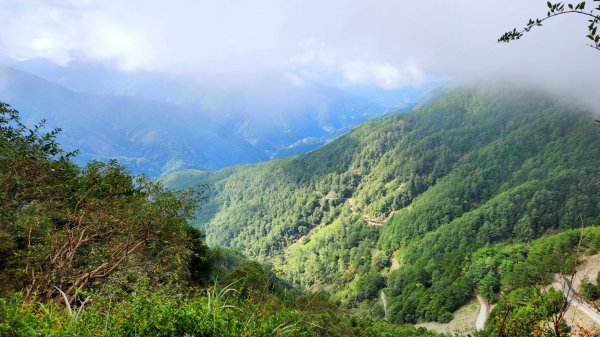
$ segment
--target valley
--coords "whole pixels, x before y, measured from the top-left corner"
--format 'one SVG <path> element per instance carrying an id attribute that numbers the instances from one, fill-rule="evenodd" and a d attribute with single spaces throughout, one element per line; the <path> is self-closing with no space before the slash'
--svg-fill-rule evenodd
<path id="1" fill-rule="evenodd" d="M 245 1 L 174 1 L 0 0 L 0 331 L 0 337 L 302 337 L 600 337 L 600 23 L 600 3 L 596 1 L 378 1 L 335 0 Z"/>
<path id="2" fill-rule="evenodd" d="M 32 151 L 41 165 L 50 165 L 48 177 L 63 173 L 69 177 L 40 178 L 59 194 L 74 188 L 81 199 L 69 211 L 71 200 L 56 204 L 43 193 L 36 197 L 44 207 L 29 215 L 9 205 L 8 221 L 22 221 L 31 215 L 43 219 L 49 211 L 72 218 L 71 212 L 81 212 L 79 220 L 65 229 L 69 237 L 79 236 L 79 245 L 91 245 L 81 224 L 87 212 L 99 212 L 96 219 L 109 226 L 117 215 L 121 224 L 137 224 L 120 202 L 141 202 L 139 212 L 157 212 L 184 227 L 175 246 L 182 253 L 192 249 L 199 258 L 187 269 L 178 269 L 190 282 L 207 285 L 209 276 L 240 283 L 240 290 L 273 301 L 303 301 L 304 296 L 319 296 L 336 321 L 327 328 L 360 335 L 365 327 L 351 328 L 356 319 L 389 332 L 403 325 L 409 335 L 422 327 L 443 333 L 494 335 L 500 320 L 516 321 L 523 311 L 541 321 L 554 319 L 544 310 L 564 295 L 572 298 L 566 307 L 551 315 L 564 315 L 564 323 L 578 329 L 582 324 L 593 329 L 600 319 L 595 307 L 575 293 L 596 276 L 600 237 L 600 135 L 590 112 L 573 102 L 559 100 L 545 92 L 508 84 L 484 83 L 477 86 L 452 87 L 441 98 L 408 113 L 399 108 L 395 114 L 368 122 L 312 152 L 255 164 L 230 166 L 216 171 L 185 170 L 162 174 L 155 184 L 140 176 L 132 186 L 133 176 L 114 160 L 105 164 L 94 160 L 82 168 L 69 161 L 71 156 L 43 157 L 60 154 L 52 133 L 40 141 L 49 143 L 39 150 L 19 134 L 28 132 L 13 110 L 3 107 L 19 132 L 5 131 L 9 140 L 25 142 L 11 151 Z M 145 241 L 130 247 L 129 238 L 113 254 L 129 253 L 116 261 L 113 270 Z M 87 277 L 108 266 L 108 261 L 72 282 L 66 274 L 59 282 L 87 285 Z M 93 207 L 116 202 L 113 216 Z M 43 238 L 45 231 L 62 231 L 60 225 L 40 229 L 34 236 Z M 119 286 L 110 282 L 108 288 L 95 289 L 104 297 Z M 9 227 L 1 235 L 32 236 Z M 287 303 L 286 308 L 307 314 L 301 304 Z M 12 262 L 5 265 L 12 279 L 19 275 Z M 561 279 L 579 269 L 574 285 Z M 6 168 L 20 163 L 19 156 L 9 155 Z M 308 309 L 315 319 L 322 319 L 327 311 Z M 239 291 L 221 282 L 221 292 Z M 14 249 L 30 252 L 31 246 L 17 244 Z M 56 180 L 82 182 L 54 186 Z M 110 253 L 112 235 L 103 239 Z M 157 197 L 137 199 L 146 193 L 157 193 Z M 186 235 L 195 238 L 192 246 L 187 246 Z M 155 208 L 157 202 L 165 203 L 163 212 Z M 41 274 L 54 267 L 41 264 Z M 259 292 L 251 284 L 264 284 Z M 157 226 L 156 235 L 167 229 Z M 79 209 L 86 199 L 88 209 Z M 18 170 L 5 175 L 9 180 Z M 131 195 L 127 188 L 139 189 Z M 68 265 L 76 271 L 80 264 Z M 80 190 L 89 183 L 89 191 Z"/>
<path id="3" fill-rule="evenodd" d="M 471 288 L 476 287 L 495 303 L 500 293 L 509 291 L 498 271 L 487 275 L 480 272 L 476 256 L 487 249 L 500 249 L 506 245 L 524 243 L 577 227 L 581 221 L 596 234 L 600 214 L 597 205 L 600 186 L 597 178 L 600 161 L 600 137 L 589 113 L 530 89 L 484 85 L 479 88 L 457 88 L 429 106 L 407 114 L 396 115 L 365 124 L 324 147 L 307 154 L 260 164 L 216 171 L 193 182 L 212 184 L 209 200 L 198 215 L 197 225 L 205 230 L 209 244 L 233 246 L 281 271 L 282 277 L 297 286 L 330 293 L 343 307 L 362 314 L 386 316 L 391 322 L 450 321 L 453 312 L 474 297 Z M 165 176 L 169 185 L 181 187 L 175 174 Z M 385 289 L 388 305 L 378 314 L 382 294 Z M 477 328 L 482 329 L 488 309 L 477 320 Z M 560 267 L 548 265 L 545 274 Z M 539 282 L 550 282 L 543 276 Z"/>

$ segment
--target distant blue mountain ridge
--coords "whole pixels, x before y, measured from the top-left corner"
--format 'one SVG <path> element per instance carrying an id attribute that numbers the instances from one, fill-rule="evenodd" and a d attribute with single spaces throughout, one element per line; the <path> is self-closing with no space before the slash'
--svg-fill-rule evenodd
<path id="1" fill-rule="evenodd" d="M 42 119 L 48 119 L 48 127 L 60 127 L 62 131 L 58 139 L 65 148 L 70 150 L 79 149 L 76 161 L 82 164 L 92 159 L 103 160 L 115 158 L 132 171 L 154 177 L 166 173 L 186 169 L 213 170 L 232 165 L 257 162 L 312 151 L 363 122 L 389 114 L 392 106 L 401 107 L 408 111 L 440 84 L 433 82 L 417 88 L 408 88 L 392 91 L 377 90 L 369 87 L 357 87 L 350 91 L 322 84 L 308 83 L 300 87 L 283 82 L 261 88 L 260 82 L 251 91 L 241 88 L 218 91 L 193 82 L 149 72 L 122 72 L 103 65 L 84 63 L 74 63 L 64 67 L 43 59 L 36 59 L 4 66 L 0 71 L 0 100 L 8 103 L 20 111 L 27 124 L 31 125 Z"/>

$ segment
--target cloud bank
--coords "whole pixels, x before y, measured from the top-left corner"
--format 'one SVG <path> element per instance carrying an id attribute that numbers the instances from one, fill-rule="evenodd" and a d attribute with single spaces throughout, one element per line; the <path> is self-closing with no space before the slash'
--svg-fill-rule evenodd
<path id="1" fill-rule="evenodd" d="M 243 81 L 250 82 L 273 73 L 282 74 L 297 86 L 308 80 L 328 80 L 343 85 L 374 85 L 387 89 L 417 85 L 434 77 L 454 78 L 459 80 L 501 75 L 557 90 L 579 93 L 593 101 L 598 101 L 600 90 L 595 82 L 600 74 L 600 54 L 585 45 L 586 21 L 576 17 L 559 17 L 536 29 L 520 40 L 507 45 L 495 42 L 500 34 L 545 13 L 545 2 L 536 0 L 444 1 L 427 0 L 415 1 L 381 0 L 374 1 L 346 0 L 291 0 L 287 1 L 265 0 L 252 2 L 240 0 L 208 1 L 118 1 L 56 0 L 43 2 L 30 0 L 0 0 L 0 53 L 6 57 L 20 60 L 38 57 L 49 58 L 64 66 L 75 59 L 110 63 L 125 71 L 147 70 L 192 77 L 205 82 Z"/>

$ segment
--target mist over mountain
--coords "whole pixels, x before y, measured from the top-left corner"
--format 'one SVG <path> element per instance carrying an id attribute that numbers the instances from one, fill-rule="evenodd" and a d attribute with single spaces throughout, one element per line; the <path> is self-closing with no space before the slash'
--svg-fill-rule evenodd
<path id="1" fill-rule="evenodd" d="M 123 72 L 102 64 L 78 63 L 68 66 L 61 66 L 44 59 L 35 59 L 12 64 L 23 71 L 8 67 L 1 72 L 4 85 L 0 86 L 0 96 L 21 111 L 26 120 L 32 122 L 44 118 L 49 120 L 49 126 L 60 126 L 64 131 L 60 139 L 67 149 L 80 149 L 80 162 L 116 158 L 133 171 L 156 176 L 166 172 L 183 169 L 213 170 L 230 165 L 255 162 L 313 150 L 365 121 L 386 115 L 390 107 L 398 105 L 407 110 L 414 106 L 433 88 L 439 85 L 437 81 L 417 88 L 389 91 L 367 87 L 356 88 L 354 93 L 330 86 L 308 82 L 296 83 L 285 78 L 266 79 L 255 87 L 233 86 L 209 89 L 197 83 L 149 72 Z"/>
<path id="2" fill-rule="evenodd" d="M 201 114 L 167 103 L 132 97 L 98 95 L 76 92 L 27 73 L 9 68 L 4 68 L 3 73 L 5 82 L 0 91 L 1 98 L 23 112 L 24 121 L 30 125 L 46 118 L 49 128 L 61 127 L 59 139 L 67 150 L 80 150 L 77 159 L 81 164 L 93 159 L 104 161 L 115 158 L 133 171 L 155 176 L 165 172 L 186 168 L 198 168 L 209 169 L 242 162 L 255 162 L 266 158 L 262 153 L 232 132 L 226 134 L 208 114 Z M 191 144 L 210 144 L 210 146 L 195 146 Z"/>

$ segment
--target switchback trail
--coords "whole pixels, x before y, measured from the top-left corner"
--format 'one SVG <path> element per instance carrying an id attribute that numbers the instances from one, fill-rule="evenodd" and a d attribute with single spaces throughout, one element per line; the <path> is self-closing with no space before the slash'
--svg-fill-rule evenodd
<path id="1" fill-rule="evenodd" d="M 476 325 L 476 330 L 482 330 L 489 314 L 490 309 L 490 305 L 488 300 L 482 296 L 481 296 L 477 290 L 475 290 L 476 297 L 479 302 L 480 306 L 479 312 L 477 317 L 475 327 Z"/>
<path id="2" fill-rule="evenodd" d="M 591 305 L 582 299 L 576 291 L 572 287 L 569 280 L 564 276 L 560 276 L 555 274 L 553 279 L 552 286 L 556 289 L 561 290 L 565 296 L 569 299 L 570 305 L 572 305 L 578 309 L 596 323 L 600 325 L 600 312 Z"/>
<path id="3" fill-rule="evenodd" d="M 382 289 L 381 294 L 381 299 L 383 304 L 384 314 L 384 319 L 387 320 L 387 298 L 384 291 Z"/>

